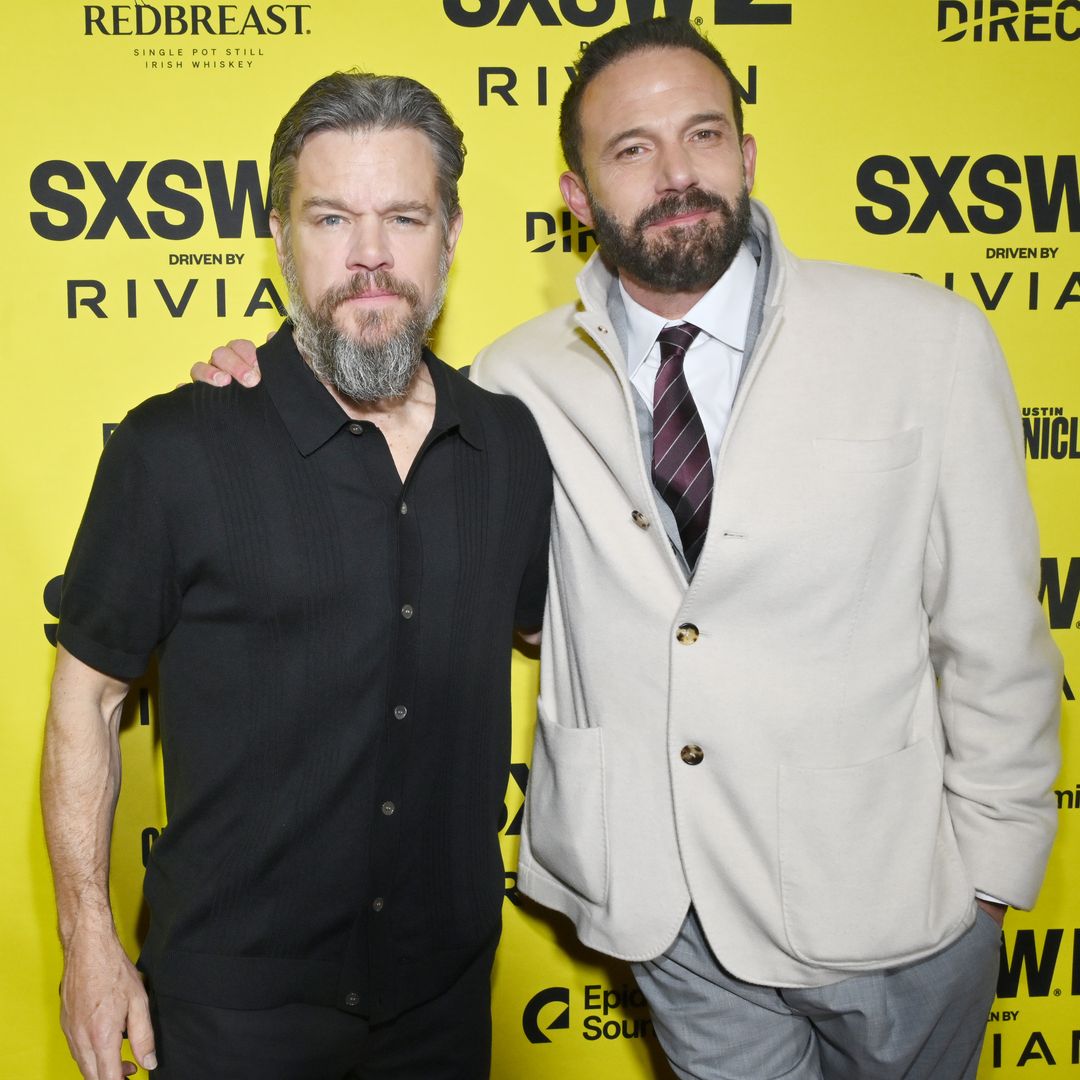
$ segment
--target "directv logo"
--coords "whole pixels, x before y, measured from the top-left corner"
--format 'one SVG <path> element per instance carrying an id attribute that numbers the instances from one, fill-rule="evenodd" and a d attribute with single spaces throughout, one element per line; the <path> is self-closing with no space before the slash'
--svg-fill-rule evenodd
<path id="1" fill-rule="evenodd" d="M 525 1036 L 532 1044 L 550 1043 L 552 1039 L 544 1032 L 568 1029 L 570 1021 L 570 992 L 568 987 L 558 986 L 546 988 L 534 995 L 525 1006 L 522 1016 L 522 1025 Z M 561 1006 L 561 1011 L 541 1029 L 540 1022 L 541 1013 L 547 1006 Z M 548 1016 L 554 1011 L 549 1008 Z"/>
<path id="2" fill-rule="evenodd" d="M 530 248 L 533 253 L 542 253 L 556 250 L 557 244 L 561 252 L 585 254 L 597 245 L 594 232 L 580 223 L 568 209 L 557 214 L 541 211 L 527 211 L 525 217 L 525 239 Z"/>
<path id="3" fill-rule="evenodd" d="M 1048 42 L 1056 39 L 1070 42 L 1080 40 L 1080 0 L 987 0 L 938 0 L 938 31 L 946 35 L 940 40 L 951 43 L 967 39 L 975 43 L 1004 41 L 1015 42 Z"/>

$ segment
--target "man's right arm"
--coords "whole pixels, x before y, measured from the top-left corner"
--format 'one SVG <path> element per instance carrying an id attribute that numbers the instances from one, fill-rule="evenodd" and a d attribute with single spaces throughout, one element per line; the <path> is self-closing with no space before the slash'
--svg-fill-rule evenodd
<path id="1" fill-rule="evenodd" d="M 121 1061 L 121 1042 L 125 1029 L 136 1060 L 146 1069 L 157 1068 L 146 992 L 140 977 L 117 939 L 108 896 L 109 854 L 114 812 L 120 784 L 119 722 L 128 684 L 88 667 L 60 645 L 58 651 L 46 728 L 41 781 L 43 819 L 54 881 L 64 964 L 61 992 L 61 1022 L 73 1057 L 86 1080 L 117 1080 L 136 1071 L 133 1063 Z"/>

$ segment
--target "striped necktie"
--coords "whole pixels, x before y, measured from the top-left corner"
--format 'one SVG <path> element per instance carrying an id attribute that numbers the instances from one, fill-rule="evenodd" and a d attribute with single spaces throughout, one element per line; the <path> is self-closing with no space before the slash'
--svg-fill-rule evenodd
<path id="1" fill-rule="evenodd" d="M 657 491 L 673 511 L 680 536 L 687 565 L 693 570 L 704 542 L 708 523 L 713 483 L 710 449 L 703 425 L 683 371 L 684 356 L 700 329 L 688 323 L 665 328 L 658 337 L 661 351 L 661 361 L 654 385 L 652 477 Z"/>

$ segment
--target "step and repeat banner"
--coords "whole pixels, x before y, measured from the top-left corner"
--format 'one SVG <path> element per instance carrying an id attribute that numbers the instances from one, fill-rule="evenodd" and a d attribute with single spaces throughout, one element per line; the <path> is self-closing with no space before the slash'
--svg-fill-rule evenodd
<path id="1" fill-rule="evenodd" d="M 465 223 L 436 350 L 457 365 L 517 322 L 574 297 L 573 278 L 595 242 L 564 208 L 558 194 L 557 110 L 580 45 L 613 25 L 663 12 L 691 17 L 725 53 L 743 89 L 748 125 L 760 144 L 757 193 L 776 213 L 785 242 L 798 253 L 914 274 L 964 295 L 988 313 L 1005 347 L 1017 385 L 1042 544 L 1042 601 L 1066 663 L 1058 842 L 1038 909 L 1009 915 L 980 1077 L 1080 1076 L 1080 615 L 1080 206 L 1076 104 L 1080 83 L 1080 0 L 910 0 L 902 4 L 857 4 L 842 0 L 316 0 L 302 3 L 101 3 L 43 0 L 7 11 L 2 73 L 5 107 L 3 344 L 5 380 L 0 540 L 3 751 L 0 757 L 3 963 L 0 967 L 0 1075 L 58 1080 L 76 1075 L 57 1023 L 60 957 L 37 801 L 37 775 L 62 571 L 104 439 L 131 406 L 186 379 L 189 366 L 232 337 L 262 340 L 281 318 L 284 294 L 267 227 L 266 160 L 277 121 L 306 85 L 330 70 L 353 67 L 414 76 L 437 89 L 466 133 Z M 568 924 L 522 900 L 513 885 L 534 714 L 536 661 L 515 653 L 515 738 L 502 827 L 507 883 L 504 936 L 496 967 L 494 1075 L 498 1080 L 643 1080 L 669 1077 L 642 999 L 624 967 L 576 947 Z M 146 923 L 139 890 L 144 860 L 165 820 L 153 687 L 137 686 L 123 727 L 124 781 L 115 830 L 112 881 L 117 927 L 134 953 Z"/>

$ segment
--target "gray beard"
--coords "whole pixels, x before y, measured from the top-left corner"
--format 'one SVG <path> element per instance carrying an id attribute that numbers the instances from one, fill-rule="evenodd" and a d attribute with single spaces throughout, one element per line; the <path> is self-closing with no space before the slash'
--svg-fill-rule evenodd
<path id="1" fill-rule="evenodd" d="M 319 380 L 354 402 L 371 402 L 405 398 L 422 360 L 423 345 L 441 310 L 446 291 L 448 259 L 441 261 L 439 286 L 429 305 L 421 307 L 418 289 L 384 271 L 357 273 L 350 281 L 324 295 L 313 310 L 304 300 L 290 249 L 285 259 L 283 271 L 290 298 L 290 310 L 296 346 Z M 371 285 L 394 290 L 410 304 L 410 311 L 395 329 L 389 329 L 393 316 L 381 311 L 366 312 L 355 317 L 353 334 L 342 331 L 334 321 L 334 311 L 342 301 Z"/>

